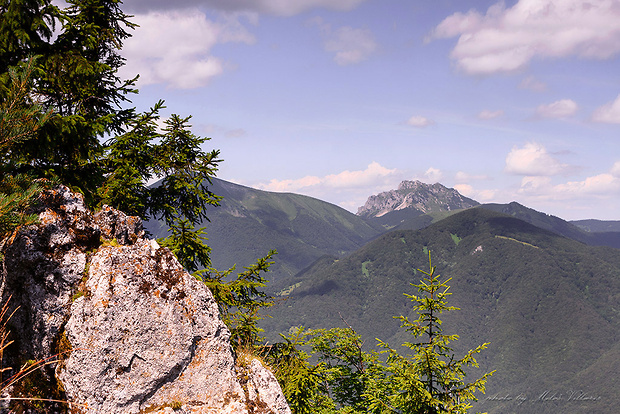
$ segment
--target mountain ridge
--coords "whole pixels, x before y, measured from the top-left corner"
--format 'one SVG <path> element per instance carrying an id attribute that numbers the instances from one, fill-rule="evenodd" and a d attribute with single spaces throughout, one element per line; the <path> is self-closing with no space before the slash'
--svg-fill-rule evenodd
<path id="1" fill-rule="evenodd" d="M 219 206 L 207 206 L 206 213 L 208 219 L 198 225 L 206 228 L 213 266 L 218 269 L 227 269 L 235 265 L 239 268 L 249 266 L 272 249 L 279 251 L 275 263 L 271 268 L 270 279 L 276 280 L 286 275 L 292 275 L 306 267 L 325 254 L 343 255 L 353 251 L 383 232 L 380 226 L 366 221 L 343 208 L 324 201 L 300 194 L 268 192 L 237 184 L 213 177 L 209 190 L 223 198 Z M 161 221 L 151 220 L 144 224 L 148 231 L 156 237 L 165 237 L 168 229 Z"/>
<path id="2" fill-rule="evenodd" d="M 482 208 L 475 208 L 460 212 L 420 230 L 389 231 L 345 258 L 325 257 L 304 272 L 275 286 L 283 300 L 269 311 L 274 317 L 263 322 L 267 333 L 285 332 L 292 326 L 302 325 L 312 329 L 343 325 L 343 319 L 360 333 L 368 347 L 376 344 L 375 337 L 396 345 L 412 338 L 398 329 L 398 323 L 392 316 L 412 316 L 410 302 L 402 293 L 415 294 L 409 284 L 420 277 L 416 269 L 427 267 L 429 250 L 439 273 L 450 279 L 451 304 L 462 309 L 442 317 L 446 332 L 461 335 L 454 351 L 460 354 L 484 342 L 492 342 L 488 349 L 480 356 L 481 372 L 498 369 L 487 385 L 488 392 L 474 408 L 492 413 L 591 412 L 612 413 L 620 402 L 611 379 L 620 364 L 612 358 L 620 348 L 619 326 L 620 322 L 620 256 L 614 248 L 586 245 L 506 214 Z M 596 397 L 596 401 L 566 401 L 569 390 L 585 392 Z M 545 391 L 563 395 L 563 400 L 538 401 Z M 517 406 L 516 395 L 526 396 L 528 402 Z M 512 395 L 510 400 L 498 397 Z"/>

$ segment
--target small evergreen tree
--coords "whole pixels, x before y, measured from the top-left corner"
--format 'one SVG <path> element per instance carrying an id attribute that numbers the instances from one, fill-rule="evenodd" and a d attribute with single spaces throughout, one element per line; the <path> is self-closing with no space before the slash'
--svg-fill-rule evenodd
<path id="1" fill-rule="evenodd" d="M 369 401 L 369 410 L 374 413 L 451 414 L 466 413 L 471 407 L 470 402 L 477 400 L 474 394 L 477 390 L 484 392 L 486 381 L 493 371 L 470 383 L 465 382 L 465 367 L 478 367 L 475 356 L 487 347 L 487 342 L 468 352 L 461 359 L 456 359 L 449 344 L 458 339 L 458 335 L 447 335 L 443 333 L 440 315 L 444 312 L 458 310 L 455 306 L 448 306 L 447 299 L 451 294 L 447 284 L 451 279 L 441 281 L 432 264 L 429 251 L 429 272 L 418 270 L 426 276 L 417 284 L 412 284 L 422 295 L 418 296 L 406 294 L 415 305 L 413 309 L 418 314 L 418 318 L 412 322 L 406 316 L 399 316 L 402 327 L 412 334 L 416 341 L 402 344 L 412 353 L 403 355 L 380 340 L 379 344 L 387 355 L 387 362 L 373 367 L 379 375 L 371 383 L 365 394 Z"/>
<path id="2" fill-rule="evenodd" d="M 449 343 L 458 339 L 458 335 L 447 335 L 442 332 L 440 313 L 458 309 L 447 304 L 449 279 L 442 281 L 432 265 L 429 252 L 429 272 L 421 271 L 426 277 L 414 285 L 422 295 L 407 295 L 415 304 L 413 309 L 419 317 L 411 322 L 407 317 L 399 316 L 403 327 L 412 334 L 417 341 L 403 343 L 409 352 L 403 355 L 380 340 L 381 353 L 363 351 L 361 337 L 350 327 L 346 329 L 340 328 L 307 330 L 302 327 L 293 329 L 289 335 L 282 335 L 285 341 L 266 348 L 265 356 L 274 368 L 288 402 L 295 414 L 315 413 L 332 414 L 368 413 L 379 414 L 465 414 L 471 407 L 470 401 L 476 401 L 475 391 L 484 391 L 485 382 L 492 372 L 470 383 L 465 382 L 465 367 L 478 367 L 474 356 L 489 344 L 483 344 L 459 359 L 455 358 Z"/>

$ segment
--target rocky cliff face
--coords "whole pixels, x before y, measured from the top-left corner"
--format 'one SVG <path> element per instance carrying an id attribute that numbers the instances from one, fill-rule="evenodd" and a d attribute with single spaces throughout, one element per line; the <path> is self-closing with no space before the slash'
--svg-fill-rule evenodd
<path id="1" fill-rule="evenodd" d="M 25 361 L 49 359 L 55 362 L 3 391 L 3 396 L 62 399 L 72 404 L 36 402 L 25 412 L 140 413 L 291 413 L 275 377 L 256 359 L 236 361 L 229 343 L 229 331 L 219 318 L 217 305 L 207 287 L 184 271 L 170 251 L 145 238 L 140 220 L 108 207 L 95 214 L 85 208 L 81 197 L 62 187 L 44 194 L 39 224 L 20 230 L 12 240 L 5 240 L 1 248 L 5 256 L 1 277 L 1 296 L 11 309 L 17 309 L 8 326 L 15 342 L 4 351 L 4 363 L 16 373 Z M 13 405 L 24 406 L 22 402 L 14 400 Z M 1 412 L 9 411 L 7 402 Z"/>
<path id="2" fill-rule="evenodd" d="M 393 190 L 369 197 L 365 205 L 358 209 L 357 215 L 368 218 L 371 217 L 380 217 L 390 212 L 408 209 L 414 209 L 419 211 L 423 214 L 434 212 L 446 211 L 474 207 L 480 203 L 463 196 L 454 189 L 450 189 L 438 183 L 432 185 L 423 183 L 419 181 L 402 181 L 397 190 Z"/>

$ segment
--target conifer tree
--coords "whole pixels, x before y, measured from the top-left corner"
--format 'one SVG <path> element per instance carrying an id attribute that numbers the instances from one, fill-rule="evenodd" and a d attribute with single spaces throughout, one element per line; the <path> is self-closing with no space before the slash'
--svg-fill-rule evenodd
<path id="1" fill-rule="evenodd" d="M 44 108 L 53 110 L 53 115 L 40 129 L 13 152 L 12 157 L 17 172 L 33 174 L 37 177 L 57 178 L 63 183 L 83 192 L 89 204 L 94 202 L 94 195 L 104 176 L 100 159 L 103 149 L 100 140 L 106 134 L 120 133 L 132 111 L 119 106 L 133 90 L 134 79 L 122 81 L 116 73 L 125 62 L 118 52 L 123 42 L 129 35 L 128 30 L 134 27 L 120 8 L 120 0 L 69 0 L 65 9 L 61 10 L 51 4 L 50 0 L 3 0 L 0 4 L 0 61 L 0 99 L 5 99 L 8 68 L 23 65 L 28 58 L 38 56 L 33 74 L 32 94 L 37 96 Z M 52 37 L 53 29 L 57 29 L 57 37 Z"/>
<path id="2" fill-rule="evenodd" d="M 448 306 L 447 299 L 450 295 L 448 283 L 451 279 L 442 281 L 431 261 L 431 255 L 429 251 L 429 272 L 418 269 L 425 277 L 417 284 L 412 284 L 421 296 L 405 294 L 414 304 L 413 310 L 418 314 L 418 318 L 412 322 L 405 316 L 396 317 L 401 320 L 401 326 L 414 337 L 414 341 L 402 344 L 410 353 L 403 355 L 383 342 L 379 343 L 387 357 L 386 365 L 378 364 L 373 367 L 376 373 L 374 381 L 369 382 L 369 387 L 365 394 L 369 401 L 370 411 L 374 413 L 449 414 L 465 414 L 471 407 L 471 402 L 476 400 L 475 391 L 484 391 L 487 379 L 493 372 L 485 374 L 480 378 L 470 383 L 465 382 L 465 367 L 478 367 L 475 355 L 486 349 L 488 342 L 468 352 L 461 358 L 455 358 L 450 343 L 459 339 L 457 334 L 448 335 L 443 332 L 440 316 L 443 312 L 459 310 L 455 307 Z"/>
<path id="3" fill-rule="evenodd" d="M 24 68 L 11 68 L 6 98 L 0 102 L 0 154 L 4 161 L 0 163 L 0 240 L 14 231 L 18 227 L 36 222 L 36 215 L 30 213 L 29 210 L 42 187 L 26 175 L 22 174 L 13 175 L 9 173 L 11 169 L 11 155 L 22 142 L 32 136 L 50 116 L 50 112 L 44 113 L 38 103 L 29 99 L 28 93 L 33 62 L 29 62 Z"/>
<path id="4" fill-rule="evenodd" d="M 185 268 L 206 282 L 215 292 L 225 319 L 240 343 L 253 344 L 259 341 L 258 310 L 272 302 L 261 290 L 266 282 L 262 275 L 270 267 L 273 251 L 239 274 L 236 279 L 226 279 L 233 269 L 223 272 L 212 269 L 204 229 L 194 227 L 206 218 L 206 205 L 218 205 L 220 199 L 208 189 L 220 161 L 218 150 L 204 151 L 201 146 L 209 139 L 191 134 L 190 117 L 182 117 L 174 114 L 164 121 L 163 131 L 158 126 L 163 100 L 144 113 L 121 107 L 135 91 L 135 79 L 123 80 L 117 75 L 124 62 L 119 52 L 123 42 L 135 26 L 122 10 L 120 0 L 66 0 L 67 8 L 60 9 L 47 0 L 0 0 L 0 104 L 9 102 L 10 71 L 26 65 L 29 58 L 36 56 L 31 71 L 32 81 L 17 102 L 24 109 L 35 95 L 41 106 L 51 114 L 34 128 L 22 122 L 25 131 L 18 145 L 6 146 L 7 151 L 0 164 L 3 174 L 15 182 L 19 177 L 51 178 L 82 193 L 91 208 L 107 204 L 141 218 L 163 220 L 172 234 L 160 243 L 171 248 Z M 23 207 L 21 196 L 8 189 L 0 207 L 11 214 L 2 215 L 12 228 L 25 221 L 12 214 Z M 155 178 L 161 179 L 155 186 L 146 186 Z M 6 116 L 23 116 L 11 109 Z M 105 137 L 110 137 L 104 144 L 100 141 Z"/>

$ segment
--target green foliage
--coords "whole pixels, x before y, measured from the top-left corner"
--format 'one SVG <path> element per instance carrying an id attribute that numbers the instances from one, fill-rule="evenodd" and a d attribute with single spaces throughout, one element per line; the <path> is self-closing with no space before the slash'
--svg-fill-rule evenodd
<path id="1" fill-rule="evenodd" d="M 211 250 L 205 243 L 207 239 L 203 237 L 206 233 L 204 227 L 195 231 L 188 219 L 180 219 L 177 223 L 173 223 L 170 230 L 172 234 L 166 238 L 158 240 L 162 247 L 168 247 L 175 255 L 179 260 L 182 266 L 190 272 L 195 272 L 202 266 L 206 267 L 210 266 L 210 259 L 209 255 Z"/>
<path id="2" fill-rule="evenodd" d="M 404 316 L 400 316 L 401 326 L 415 338 L 417 342 L 407 342 L 403 344 L 410 353 L 403 355 L 380 340 L 380 345 L 388 356 L 386 364 L 377 369 L 385 373 L 380 380 L 372 383 L 366 395 L 369 399 L 371 411 L 382 413 L 398 412 L 427 414 L 444 413 L 466 413 L 471 406 L 470 401 L 476 401 L 475 391 L 484 391 L 486 380 L 493 372 L 484 375 L 472 383 L 465 383 L 465 366 L 479 367 L 474 356 L 486 348 L 488 342 L 470 351 L 462 358 L 456 360 L 449 343 L 458 340 L 458 335 L 447 335 L 443 333 L 440 314 L 459 309 L 448 305 L 447 299 L 451 294 L 447 283 L 450 279 L 442 281 L 432 265 L 429 252 L 429 272 L 418 270 L 427 276 L 417 284 L 412 284 L 422 295 L 406 295 L 415 304 L 413 309 L 419 317 L 413 321 Z"/>
<path id="3" fill-rule="evenodd" d="M 209 139 L 196 136 L 190 132 L 189 118 L 182 118 L 174 114 L 164 121 L 163 133 L 158 132 L 157 122 L 160 118 L 159 112 L 163 107 L 163 101 L 159 101 L 153 108 L 142 114 L 134 114 L 128 122 L 128 131 L 107 141 L 104 160 L 110 172 L 106 180 L 98 190 L 101 204 L 111 205 L 128 213 L 147 218 L 163 218 L 169 226 L 182 226 L 181 221 L 186 220 L 194 224 L 206 218 L 205 209 L 207 205 L 218 205 L 220 198 L 209 191 L 207 186 L 217 170 L 219 151 L 204 152 L 200 147 Z M 146 183 L 154 177 L 163 177 L 162 181 L 151 187 L 147 187 Z"/>
<path id="4" fill-rule="evenodd" d="M 219 151 L 204 152 L 200 147 L 208 139 L 195 136 L 190 131 L 189 119 L 174 115 L 167 119 L 161 134 L 157 126 L 162 100 L 144 114 L 137 114 L 134 109 L 121 109 L 121 104 L 133 90 L 134 79 L 124 81 L 116 74 L 125 62 L 119 53 L 123 41 L 135 26 L 121 9 L 119 0 L 70 0 L 62 11 L 47 0 L 0 2 L 0 58 L 0 102 L 3 108 L 0 123 L 0 148 L 4 154 L 0 167 L 3 177 L 17 177 L 24 173 L 33 178 L 53 178 L 83 193 L 88 203 L 95 205 L 107 204 L 143 218 L 163 218 L 169 226 L 174 225 L 176 229 L 173 235 L 188 240 L 190 226 L 205 218 L 205 205 L 217 205 L 219 198 L 206 188 L 217 168 Z M 209 252 L 195 243 L 178 249 L 184 263 L 195 263 L 195 256 L 203 256 Z M 21 198 L 12 189 L 2 201 L 4 208 L 14 209 L 16 204 L 21 207 Z M 156 177 L 162 177 L 159 185 L 147 188 L 146 183 Z M 112 136 L 104 146 L 99 142 L 103 136 Z M 38 57 L 25 62 L 26 58 L 33 55 Z M 58 35 L 51 36 L 55 27 Z M 42 114 L 41 107 L 49 109 Z M 191 240 L 200 239 L 200 233 Z"/>
<path id="5" fill-rule="evenodd" d="M 29 212 L 41 189 L 41 185 L 32 182 L 31 178 L 23 174 L 11 175 L 11 154 L 26 140 L 36 133 L 36 132 L 50 116 L 50 112 L 43 112 L 41 107 L 38 103 L 31 100 L 28 93 L 31 82 L 31 75 L 33 68 L 33 61 L 29 61 L 23 68 L 10 68 L 7 89 L 5 97 L 0 103 L 0 152 L 3 160 L 0 164 L 0 240 L 20 226 L 35 223 L 37 216 Z"/>
<path id="6" fill-rule="evenodd" d="M 229 275 L 233 272 L 234 268 L 222 272 L 212 268 L 196 272 L 195 276 L 204 282 L 211 291 L 219 307 L 221 317 L 231 331 L 231 343 L 235 349 L 258 347 L 263 341 L 261 335 L 262 329 L 258 326 L 258 322 L 262 317 L 259 311 L 273 305 L 273 298 L 264 292 L 267 280 L 261 275 L 266 272 L 273 263 L 272 259 L 276 252 L 272 249 L 265 257 L 259 258 L 255 264 L 245 268 L 244 272 L 238 273 L 235 279 L 227 280 Z"/>
<path id="7" fill-rule="evenodd" d="M 330 413 L 335 411 L 335 402 L 329 395 L 326 380 L 327 371 L 324 363 L 312 364 L 309 361 L 310 356 L 304 349 L 309 343 L 308 337 L 312 336 L 312 332 L 301 327 L 293 329 L 289 335 L 282 335 L 284 341 L 265 348 L 265 359 L 272 366 L 279 381 L 289 406 L 294 414 Z"/>
<path id="8" fill-rule="evenodd" d="M 458 339 L 458 335 L 444 335 L 439 314 L 458 309 L 447 304 L 449 294 L 448 280 L 441 282 L 429 260 L 430 272 L 422 272 L 426 277 L 415 286 L 422 295 L 405 295 L 415 303 L 413 310 L 419 317 L 413 321 L 403 316 L 398 317 L 403 328 L 415 338 L 416 342 L 403 343 L 410 353 L 403 355 L 380 340 L 381 353 L 364 351 L 362 339 L 352 328 L 313 329 L 293 328 L 288 335 L 282 335 L 285 341 L 266 348 L 266 357 L 274 367 L 288 402 L 294 413 L 375 413 L 379 414 L 396 413 L 436 414 L 443 413 L 465 413 L 471 408 L 470 401 L 476 401 L 475 391 L 484 391 L 485 383 L 490 373 L 471 383 L 465 383 L 465 367 L 478 367 L 474 356 L 487 347 L 486 343 L 470 351 L 462 358 L 456 359 L 449 344 Z"/>
<path id="9" fill-rule="evenodd" d="M 133 80 L 123 81 L 116 74 L 124 62 L 118 51 L 129 34 L 126 29 L 134 27 L 122 11 L 118 0 L 70 0 L 62 11 L 47 0 L 9 1 L 0 10 L 3 23 L 0 27 L 0 59 L 7 64 L 0 68 L 0 98 L 4 99 L 9 68 L 20 66 L 28 56 L 38 56 L 33 72 L 33 83 L 29 95 L 37 96 L 43 106 L 53 111 L 53 115 L 37 132 L 10 154 L 16 171 L 27 172 L 38 178 L 58 178 L 62 183 L 81 190 L 91 203 L 105 174 L 100 159 L 104 149 L 98 140 L 105 135 L 120 132 L 131 111 L 120 108 L 120 103 L 127 100 L 126 95 L 133 92 Z M 52 29 L 57 30 L 57 36 L 52 37 Z"/>

